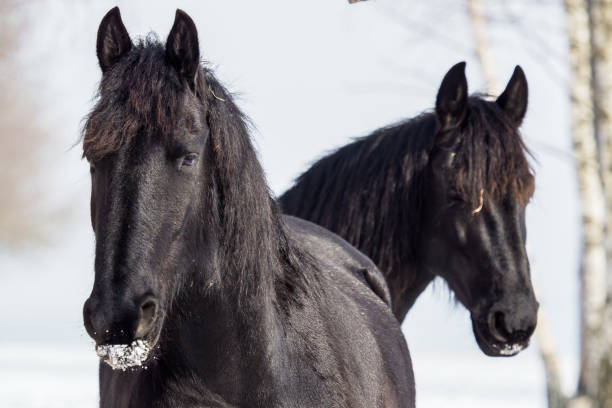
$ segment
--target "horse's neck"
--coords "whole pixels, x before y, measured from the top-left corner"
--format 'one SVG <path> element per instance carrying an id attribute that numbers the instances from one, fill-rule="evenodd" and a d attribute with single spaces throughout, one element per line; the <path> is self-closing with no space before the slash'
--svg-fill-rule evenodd
<path id="1" fill-rule="evenodd" d="M 385 275 L 388 282 L 393 281 L 402 289 L 402 298 L 410 300 L 410 307 L 431 279 L 420 265 L 416 245 L 422 219 L 422 208 L 420 201 L 424 192 L 424 181 L 427 165 L 423 157 L 424 151 L 411 152 L 412 147 L 400 144 L 396 147 L 400 153 L 383 157 L 373 149 L 369 153 L 370 159 L 365 158 L 362 162 L 373 162 L 377 160 L 385 160 L 386 173 L 377 175 L 377 181 L 371 181 L 372 185 L 384 186 L 379 191 L 371 190 L 373 197 L 369 197 L 367 204 L 370 208 L 366 209 L 367 219 L 349 223 L 353 225 L 361 224 L 360 241 L 351 242 L 372 258 Z M 420 135 L 412 134 L 401 137 L 417 137 Z M 399 138 L 400 135 L 387 135 L 391 138 Z M 356 185 L 367 190 L 370 186 Z M 372 218 L 375 222 L 367 222 Z M 369 143 L 376 143 L 375 139 Z"/>
<path id="2" fill-rule="evenodd" d="M 273 390 L 270 363 L 280 351 L 275 347 L 278 343 L 278 319 L 272 300 L 268 297 L 254 294 L 236 299 L 235 293 L 213 288 L 204 294 L 194 293 L 187 296 L 189 301 L 175 307 L 184 309 L 178 310 L 173 322 L 167 322 L 170 328 L 163 346 L 163 358 L 174 365 L 168 369 L 175 369 L 183 375 L 186 382 L 181 381 L 181 388 L 190 383 L 193 390 L 201 395 L 213 395 L 229 403 L 244 403 L 244 396 L 253 395 L 254 390 L 258 389 L 261 397 L 265 397 L 260 390 Z"/>
<path id="3" fill-rule="evenodd" d="M 237 220 L 235 213 L 223 218 L 220 213 L 215 215 L 207 222 L 193 221 L 192 242 L 200 242 L 208 251 L 202 257 L 202 249 L 197 246 L 188 246 L 184 259 L 196 259 L 183 276 L 193 276 L 193 284 L 183 285 L 183 293 L 175 296 L 172 319 L 166 323 L 168 328 L 163 346 L 163 357 L 167 360 L 169 369 L 180 373 L 182 380 L 180 385 L 191 384 L 197 395 L 214 395 L 231 405 L 252 406 L 249 396 L 257 394 L 260 402 L 266 402 L 266 393 L 275 391 L 270 365 L 283 350 L 278 340 L 280 327 L 275 301 L 275 276 L 281 274 L 273 252 L 276 247 L 271 240 L 277 238 L 269 231 L 273 226 L 261 223 L 269 222 L 270 215 L 260 208 L 257 214 L 246 211 L 235 211 L 243 216 Z M 213 177 L 210 197 L 217 197 L 218 200 L 205 204 L 213 208 L 223 205 L 227 211 L 230 202 L 221 202 L 219 195 L 228 201 L 236 198 L 228 194 L 224 195 L 219 192 L 221 188 Z M 268 196 L 252 198 L 248 203 L 261 200 L 259 205 L 264 206 L 270 201 Z M 210 170 L 207 174 L 215 174 L 213 165 L 215 158 L 211 157 L 209 162 Z M 259 232 L 257 242 L 253 242 L 253 231 Z M 224 225 L 231 222 L 241 225 Z M 196 253 L 188 253 L 195 248 Z"/>
<path id="4" fill-rule="evenodd" d="M 389 287 L 391 288 L 393 312 L 397 319 L 401 322 L 414 304 L 419 296 L 427 287 L 436 276 L 429 273 L 422 267 L 417 267 L 414 265 L 409 265 L 398 273 L 403 275 L 397 278 L 399 281 L 393 283 L 389 282 Z M 395 268 L 401 269 L 399 266 Z"/>

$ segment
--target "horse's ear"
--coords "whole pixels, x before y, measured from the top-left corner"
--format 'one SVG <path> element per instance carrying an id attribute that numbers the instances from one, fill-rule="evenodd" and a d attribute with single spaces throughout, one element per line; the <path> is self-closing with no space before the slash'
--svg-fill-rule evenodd
<path id="1" fill-rule="evenodd" d="M 521 67 L 517 65 L 509 82 L 505 90 L 498 98 L 496 102 L 510 117 L 513 120 L 515 124 L 520 125 L 526 113 L 528 100 L 528 86 L 526 77 Z"/>
<path id="2" fill-rule="evenodd" d="M 166 57 L 168 62 L 175 67 L 180 75 L 185 78 L 192 88 L 195 83 L 195 78 L 200 62 L 198 37 L 196 27 L 193 21 L 184 11 L 177 9 L 174 23 L 167 40 L 166 45 Z"/>
<path id="3" fill-rule="evenodd" d="M 103 73 L 107 71 L 125 55 L 132 47 L 132 43 L 128 33 L 122 21 L 119 8 L 114 6 L 103 18 L 98 29 L 96 49 L 98 60 Z"/>
<path id="4" fill-rule="evenodd" d="M 440 130 L 446 130 L 460 125 L 465 117 L 467 109 L 468 94 L 467 81 L 465 74 L 466 62 L 460 62 L 452 67 L 447 73 L 443 79 L 437 95 L 435 111 Z"/>

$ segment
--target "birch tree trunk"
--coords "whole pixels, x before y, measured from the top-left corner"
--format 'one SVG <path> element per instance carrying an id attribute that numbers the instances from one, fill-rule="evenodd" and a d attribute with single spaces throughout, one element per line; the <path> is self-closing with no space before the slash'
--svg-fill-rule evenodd
<path id="1" fill-rule="evenodd" d="M 603 189 L 600 176 L 594 122 L 593 99 L 591 84 L 591 41 L 587 0 L 565 0 L 569 41 L 570 77 L 570 89 L 572 113 L 572 135 L 580 197 L 583 243 L 581 269 L 581 356 L 578 394 L 586 396 L 592 401 L 596 401 L 599 387 L 598 376 L 603 348 L 601 330 L 606 291 L 606 256 L 604 243 L 605 206 Z"/>
<path id="2" fill-rule="evenodd" d="M 593 84 L 594 107 L 596 128 L 599 139 L 601 168 L 606 207 L 606 226 L 607 238 L 606 247 L 607 269 L 607 299 L 604 311 L 601 337 L 603 342 L 603 349 L 600 362 L 598 400 L 601 407 L 606 408 L 612 408 L 612 82 L 612 0 L 591 0 L 590 9 L 593 56 L 592 60 L 594 77 Z"/>

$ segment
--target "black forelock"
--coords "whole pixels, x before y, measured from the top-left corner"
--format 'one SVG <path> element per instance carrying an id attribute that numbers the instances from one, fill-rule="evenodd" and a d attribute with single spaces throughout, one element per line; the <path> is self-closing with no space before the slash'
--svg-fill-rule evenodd
<path id="1" fill-rule="evenodd" d="M 108 71 L 104 75 L 100 83 L 94 108 L 86 118 L 83 134 L 83 154 L 89 161 L 94 161 L 118 150 L 138 135 L 163 139 L 171 137 L 173 129 L 184 105 L 187 89 L 172 66 L 166 63 L 164 45 L 151 33 L 146 38 L 139 40 L 131 50 Z"/>
<path id="2" fill-rule="evenodd" d="M 464 200 L 475 207 L 479 205 L 481 191 L 488 197 L 498 200 L 511 196 L 523 205 L 527 204 L 534 191 L 534 178 L 527 158 L 530 154 L 525 145 L 517 127 L 501 108 L 498 104 L 481 96 L 476 95 L 469 98 L 469 108 L 466 120 L 462 127 L 458 130 L 459 146 L 455 151 L 455 157 L 453 161 L 453 170 L 456 188 Z"/>

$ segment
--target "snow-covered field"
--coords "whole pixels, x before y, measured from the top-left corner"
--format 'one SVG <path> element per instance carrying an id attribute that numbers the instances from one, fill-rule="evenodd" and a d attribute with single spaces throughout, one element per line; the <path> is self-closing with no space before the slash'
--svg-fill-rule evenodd
<path id="1" fill-rule="evenodd" d="M 537 356 L 534 351 L 528 351 L 524 356 L 503 360 L 467 355 L 438 354 L 426 353 L 414 356 L 418 407 L 490 408 L 541 408 L 545 406 L 544 381 Z M 0 344 L 0 408 L 85 408 L 97 406 L 97 358 L 91 345 L 84 342 L 70 346 L 23 344 Z"/>
<path id="2" fill-rule="evenodd" d="M 97 401 L 97 366 L 95 353 L 83 345 L 75 345 L 71 347 L 33 344 L 0 344 L 0 407 L 7 408 L 79 408 L 96 407 Z"/>

